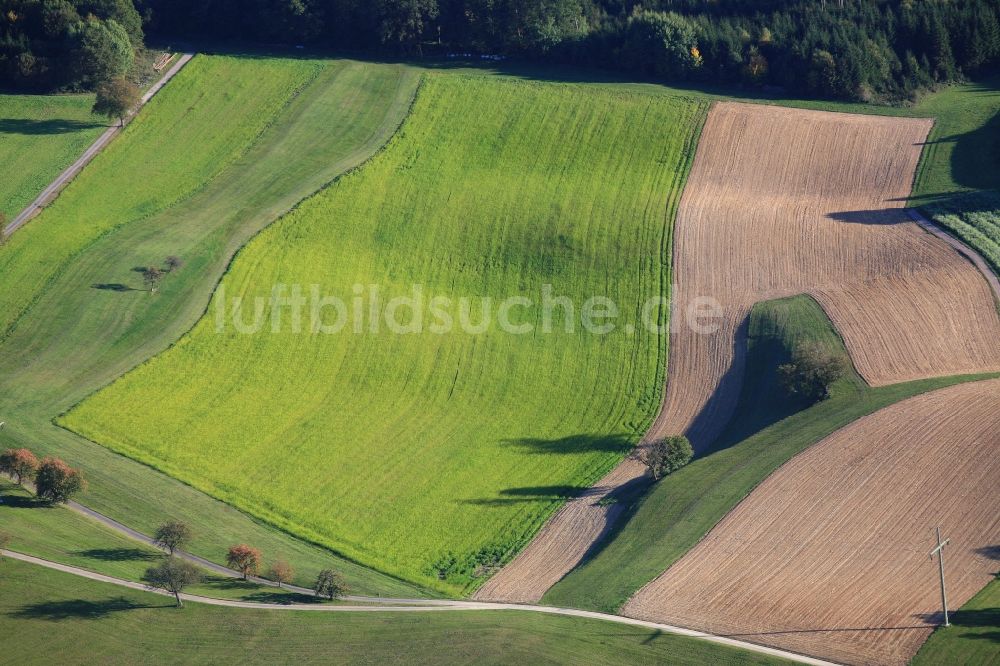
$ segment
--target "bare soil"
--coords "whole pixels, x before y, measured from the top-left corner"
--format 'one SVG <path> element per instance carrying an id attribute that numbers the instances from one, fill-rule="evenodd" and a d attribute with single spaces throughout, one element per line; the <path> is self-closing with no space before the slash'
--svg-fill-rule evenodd
<path id="1" fill-rule="evenodd" d="M 685 432 L 697 451 L 706 449 L 725 426 L 734 409 L 743 377 L 746 317 L 755 302 L 809 292 L 819 301 L 840 331 L 859 373 L 873 386 L 929 377 L 1000 371 L 1000 320 L 989 284 L 977 268 L 949 244 L 915 224 L 903 209 L 931 121 L 780 108 L 756 104 L 716 103 L 709 114 L 677 216 L 674 237 L 674 291 L 667 388 L 661 412 L 645 439 Z M 627 459 L 581 498 L 566 503 L 524 551 L 483 586 L 474 598 L 504 601 L 533 602 L 577 564 L 617 517 L 617 507 L 600 505 L 597 501 L 644 473 L 638 464 Z M 718 305 L 718 318 L 702 317 L 708 303 Z"/>
<path id="2" fill-rule="evenodd" d="M 957 385 L 902 401 L 843 428 L 785 464 L 756 489 L 681 560 L 635 595 L 622 610 L 627 616 L 660 622 L 668 622 L 850 664 L 905 664 L 941 619 L 937 563 L 928 556 L 935 544 L 933 528 L 937 525 L 951 542 L 945 550 L 949 606 L 954 611 L 990 581 L 997 568 L 995 548 L 1000 535 L 1000 379 Z"/>

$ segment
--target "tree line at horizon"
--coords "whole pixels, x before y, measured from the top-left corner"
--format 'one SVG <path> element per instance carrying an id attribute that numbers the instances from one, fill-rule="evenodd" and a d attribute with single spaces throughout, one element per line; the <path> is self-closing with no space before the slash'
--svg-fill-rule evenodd
<path id="1" fill-rule="evenodd" d="M 308 44 L 337 49 L 404 55 L 491 54 L 609 69 L 668 82 L 696 82 L 778 87 L 798 95 L 896 103 L 944 83 L 994 71 L 1000 64 L 1000 5 L 992 0 L 915 1 L 911 0 L 653 0 L 640 4 L 631 0 L 250 0 L 10 0 L 0 22 L 0 86 L 39 90 L 88 89 L 129 69 L 130 51 L 142 45 L 144 31 L 161 38 L 218 40 L 291 45 Z"/>

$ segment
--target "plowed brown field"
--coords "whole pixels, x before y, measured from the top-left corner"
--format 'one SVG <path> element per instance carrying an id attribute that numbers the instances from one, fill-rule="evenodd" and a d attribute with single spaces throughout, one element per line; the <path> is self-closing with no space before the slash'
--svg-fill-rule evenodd
<path id="1" fill-rule="evenodd" d="M 1000 536 L 1000 379 L 955 386 L 905 400 L 847 426 L 783 465 L 722 521 L 680 561 L 634 596 L 622 611 L 631 617 L 677 624 L 851 664 L 906 664 L 932 629 L 940 609 L 937 564 L 927 556 L 934 545 L 934 525 L 952 542 L 945 550 L 950 608 L 957 608 L 990 580 L 998 565 L 990 556 Z"/>
<path id="2" fill-rule="evenodd" d="M 674 237 L 674 289 L 667 390 L 661 412 L 646 438 L 685 432 L 697 450 L 706 448 L 724 427 L 734 407 L 742 383 L 745 321 L 754 302 L 802 293 L 812 293 L 839 328 L 857 369 L 870 384 L 879 385 L 926 377 L 1000 370 L 1000 322 L 992 293 L 981 273 L 953 247 L 913 223 L 903 210 L 930 121 L 823 112 L 734 103 L 716 103 L 709 114 L 677 216 Z M 533 602 L 579 562 L 616 517 L 615 508 L 595 504 L 598 499 L 644 472 L 635 462 L 625 461 L 583 497 L 566 503 L 523 552 L 481 588 L 476 599 Z M 721 317 L 695 321 L 715 329 L 708 334 L 688 325 L 694 308 L 706 297 L 719 305 Z"/>
<path id="3" fill-rule="evenodd" d="M 803 292 L 816 297 L 842 334 L 858 371 L 873 386 L 927 377 L 1000 370 L 1000 322 L 988 284 L 976 268 L 949 245 L 913 223 L 903 209 L 930 120 L 877 117 L 726 103 L 712 107 L 678 214 L 675 236 L 675 317 L 683 318 L 673 325 L 667 396 L 653 435 L 687 432 L 697 450 L 708 445 L 730 417 L 741 382 L 743 341 L 739 333 L 753 303 Z M 690 303 L 707 296 L 721 304 L 722 314 L 716 334 L 700 334 L 682 322 Z"/>

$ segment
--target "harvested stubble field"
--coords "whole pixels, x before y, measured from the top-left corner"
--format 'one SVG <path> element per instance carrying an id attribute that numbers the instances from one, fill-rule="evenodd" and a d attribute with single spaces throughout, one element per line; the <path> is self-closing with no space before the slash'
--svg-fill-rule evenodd
<path id="1" fill-rule="evenodd" d="M 615 332 L 601 336 L 557 324 L 550 334 L 516 335 L 499 330 L 395 335 L 387 331 L 326 335 L 266 327 L 257 334 L 216 333 L 215 309 L 171 349 L 88 399 L 62 419 L 65 425 L 117 451 L 152 465 L 256 516 L 386 572 L 454 594 L 478 584 L 493 563 L 522 547 L 567 496 L 606 474 L 647 429 L 661 401 L 666 337 L 638 324 L 642 303 L 667 294 L 667 234 L 706 105 L 683 99 L 588 86 L 546 84 L 429 73 L 404 126 L 383 152 L 261 234 L 240 253 L 223 283 L 227 294 L 266 300 L 275 284 L 316 285 L 350 303 L 354 285 L 380 284 L 383 303 L 420 283 L 426 296 L 471 297 L 474 322 L 484 299 L 522 295 L 538 302 L 542 285 L 580 305 L 594 295 L 608 295 L 622 311 Z M 539 307 L 513 312 L 513 319 L 541 325 Z"/>
<path id="2" fill-rule="evenodd" d="M 996 565 L 988 556 L 1000 537 L 1000 456 L 1000 379 L 953 386 L 905 400 L 845 427 L 785 464 L 714 528 L 709 535 L 674 566 L 635 595 L 623 609 L 625 615 L 663 622 L 671 622 L 851 664 L 906 664 L 939 621 L 940 603 L 936 563 L 927 557 L 934 544 L 933 527 L 938 525 L 951 541 L 946 553 L 950 605 L 957 609 L 992 579 Z"/>
<path id="3" fill-rule="evenodd" d="M 808 292 L 820 302 L 842 334 L 857 370 L 873 386 L 923 378 L 1000 370 L 1000 322 L 989 286 L 981 274 L 950 246 L 914 225 L 902 210 L 931 121 L 856 115 L 733 103 L 715 103 L 706 122 L 678 213 L 674 239 L 674 294 L 668 383 L 663 407 L 646 438 L 685 432 L 697 450 L 706 450 L 726 425 L 739 396 L 744 364 L 746 319 L 755 302 Z M 535 601 L 584 557 L 617 517 L 620 507 L 597 500 L 643 475 L 643 467 L 628 459 L 579 499 L 568 503 L 543 529 L 533 543 L 477 593 L 480 599 Z M 722 306 L 713 333 L 704 333 L 687 324 L 689 309 L 707 296 Z M 713 324 L 711 319 L 696 319 L 695 324 Z"/>

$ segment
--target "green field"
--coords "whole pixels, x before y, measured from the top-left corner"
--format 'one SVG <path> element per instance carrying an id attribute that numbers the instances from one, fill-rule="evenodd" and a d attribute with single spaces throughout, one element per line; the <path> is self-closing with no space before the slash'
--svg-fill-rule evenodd
<path id="1" fill-rule="evenodd" d="M 971 193 L 943 201 L 926 204 L 922 209 L 939 225 L 947 229 L 954 235 L 979 252 L 996 273 L 1000 276 L 1000 190 Z"/>
<path id="2" fill-rule="evenodd" d="M 121 225 L 153 215 L 194 193 L 240 157 L 275 117 L 289 98 L 320 72 L 322 64 L 308 61 L 263 60 L 248 68 L 236 58 L 197 58 L 187 66 L 191 71 L 176 79 L 151 101 L 149 110 L 130 123 L 120 139 L 112 142 L 90 166 L 81 173 L 40 218 L 12 237 L 8 247 L 0 252 L 0 274 L 20 288 L 0 290 L 0 336 L 8 330 L 54 276 L 64 269 L 68 260 L 104 234 Z M 35 241 L 37 235 L 45 235 L 46 241 Z"/>
<path id="3" fill-rule="evenodd" d="M 910 202 L 910 206 L 919 206 L 927 216 L 980 253 L 996 272 L 1000 275 L 1000 105 L 996 102 L 1000 91 L 1000 76 L 978 82 L 953 86 L 929 96 L 916 107 L 919 112 L 936 116 L 936 121 L 923 153 Z"/>
<path id="4" fill-rule="evenodd" d="M 10 220 L 19 213 L 64 169 L 76 160 L 106 127 L 104 120 L 90 113 L 94 95 L 70 95 L 50 96 L 28 95 L 0 95 L 0 164 L 4 165 L 3 178 L 0 182 L 0 211 Z"/>
<path id="5" fill-rule="evenodd" d="M 959 612 L 950 614 L 951 628 L 937 628 L 910 663 L 914 666 L 936 666 L 943 663 L 952 666 L 975 666 L 1000 664 L 1000 578 L 988 584 L 983 590 L 964 605 Z M 997 553 L 991 556 L 996 559 Z"/>
<path id="6" fill-rule="evenodd" d="M 51 424 L 52 419 L 95 390 L 171 344 L 196 322 L 233 253 L 251 236 L 299 202 L 375 152 L 391 136 L 408 109 L 419 77 L 408 67 L 339 60 L 297 60 L 262 57 L 197 57 L 144 109 L 124 133 L 82 173 L 44 213 L 14 235 L 10 244 L 0 249 L 0 304 L 4 326 L 14 318 L 7 305 L 23 308 L 16 325 L 0 342 L 0 419 L 7 422 L 0 434 L 0 447 L 26 446 L 41 454 L 55 454 L 84 469 L 91 488 L 79 499 L 90 507 L 148 534 L 167 518 L 185 519 L 196 531 L 191 551 L 220 563 L 227 546 L 246 540 L 260 547 L 267 558 L 283 554 L 297 567 L 302 584 L 309 584 L 320 567 L 340 567 L 357 593 L 420 596 L 420 589 L 337 558 L 329 552 L 266 525 L 186 485 Z M 168 255 L 181 256 L 185 266 L 168 278 L 155 298 L 145 291 L 134 267 L 160 263 Z"/>
<path id="7" fill-rule="evenodd" d="M 172 599 L 88 580 L 11 560 L 0 562 L 0 636 L 16 636 L 18 640 L 2 642 L 0 662 L 21 664 L 164 664 L 329 663 L 567 664 L 776 664 L 788 662 L 691 638 L 595 620 L 506 611 L 411 613 L 331 613 L 230 609 L 187 603 L 183 609 L 174 609 Z"/>
<path id="8" fill-rule="evenodd" d="M 818 304 L 807 295 L 756 304 L 750 319 L 746 383 L 733 421 L 718 441 L 724 447 L 696 460 L 658 483 L 633 505 L 613 537 L 600 546 L 597 553 L 556 584 L 543 598 L 542 603 L 614 612 L 636 591 L 671 566 L 765 478 L 788 459 L 845 425 L 907 397 L 971 379 L 967 377 L 938 378 L 871 388 L 853 371 L 833 385 L 830 398 L 798 412 L 781 398 L 773 369 L 787 360 L 790 350 L 802 340 L 819 340 L 846 353 L 838 334 Z"/>
<path id="9" fill-rule="evenodd" d="M 37 502 L 30 494 L 8 482 L 0 480 L 0 531 L 11 536 L 8 548 L 13 551 L 131 581 L 140 581 L 146 569 L 160 561 L 164 554 L 153 548 L 115 532 L 98 522 L 64 507 Z M 189 593 L 218 598 L 285 603 L 300 601 L 316 602 L 316 598 L 281 589 L 227 577 L 203 570 L 203 582 L 186 589 Z M 261 573 L 266 575 L 266 565 Z"/>
<path id="10" fill-rule="evenodd" d="M 564 311 L 557 311 L 552 333 L 541 333 L 540 307 L 516 313 L 516 323 L 535 322 L 536 334 L 516 335 L 492 328 L 479 336 L 460 330 L 403 335 L 347 328 L 334 335 L 295 331 L 288 319 L 276 334 L 269 325 L 256 335 L 216 329 L 217 302 L 194 330 L 171 349 L 84 402 L 61 421 L 68 427 L 297 534 L 330 546 L 360 562 L 446 592 L 466 591 L 482 580 L 482 568 L 516 552 L 573 489 L 588 486 L 620 460 L 655 415 L 661 397 L 666 336 L 652 333 L 637 320 L 643 302 L 667 293 L 668 227 L 706 106 L 664 96 L 443 74 L 427 76 L 409 119 L 386 151 L 267 230 L 241 253 L 224 282 L 226 294 L 266 300 L 274 284 L 321 285 L 323 292 L 351 302 L 354 285 L 379 284 L 383 303 L 420 283 L 426 296 L 471 297 L 477 314 L 484 299 L 523 296 L 539 302 L 543 284 L 579 305 L 592 296 L 608 296 L 622 309 L 616 331 L 604 336 L 562 328 Z"/>
<path id="11" fill-rule="evenodd" d="M 993 189 L 1000 189 L 1000 106 L 997 101 L 1000 90 L 1000 76 L 976 82 L 951 86 L 925 97 L 914 109 L 917 114 L 935 117 L 935 123 L 923 152 L 910 201 L 910 206 L 919 206 L 963 192 Z"/>

